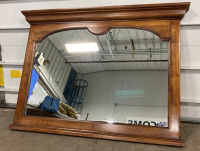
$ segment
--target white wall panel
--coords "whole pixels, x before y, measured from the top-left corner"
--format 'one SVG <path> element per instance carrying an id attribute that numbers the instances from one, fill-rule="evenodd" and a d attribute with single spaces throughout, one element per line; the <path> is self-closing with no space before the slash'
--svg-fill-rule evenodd
<path id="1" fill-rule="evenodd" d="M 62 59 L 60 58 L 64 58 L 60 55 L 59 54 L 57 51 L 57 56 L 55 58 L 55 62 L 53 63 L 53 67 L 51 71 L 50 70 L 50 74 L 52 75 L 53 78 L 54 76 L 54 75 L 60 60 Z M 51 61 L 51 60 L 50 59 L 50 61 Z"/>
<path id="2" fill-rule="evenodd" d="M 15 67 L 17 66 L 14 67 L 4 66 L 3 71 L 4 75 L 5 79 L 4 77 L 4 82 L 5 88 L 8 88 L 19 89 L 20 80 L 22 79 L 19 78 L 11 78 L 10 71 L 11 70 L 18 70 L 22 71 L 22 68 L 20 67 Z"/>
<path id="3" fill-rule="evenodd" d="M 196 68 L 200 67 L 200 58 L 199 60 L 200 52 L 200 44 L 199 40 L 200 30 L 200 26 L 185 26 L 181 27 L 181 66 L 183 69 L 192 68 Z"/>
<path id="4" fill-rule="evenodd" d="M 62 81 L 64 80 L 66 73 L 67 75 L 68 70 L 71 70 L 71 67 L 67 64 L 66 64 L 63 69 L 62 73 L 59 84 L 58 85 L 59 88 L 63 87 L 62 86 Z"/>
<path id="5" fill-rule="evenodd" d="M 40 42 L 39 45 L 40 48 L 37 49 L 39 53 L 44 53 L 44 52 L 46 49 L 49 43 L 50 42 L 46 39 L 44 42 L 43 40 L 41 44 Z M 40 47 L 40 46 L 41 46 L 42 47 Z"/>
<path id="6" fill-rule="evenodd" d="M 2 56 L 2 61 L 7 62 L 23 62 L 24 60 L 25 53 L 28 37 L 28 30 L 0 30 L 0 40 Z M 22 66 L 11 66 L 5 65 L 3 66 L 4 80 L 4 87 L 10 89 L 19 89 L 20 81 L 22 79 L 18 78 L 11 78 L 10 74 L 10 70 L 20 70 L 22 73 Z M 5 99 L 7 103 L 16 103 L 18 95 L 18 93 L 16 92 L 5 92 Z"/>
<path id="7" fill-rule="evenodd" d="M 3 87 L 10 89 L 19 89 L 20 82 L 21 78 L 11 78 L 10 74 L 10 70 L 20 70 L 22 73 L 22 69 L 21 67 L 17 67 L 3 66 L 4 80 L 4 84 L 5 86 Z M 16 103 L 18 95 L 18 93 L 16 92 L 5 92 L 5 97 L 6 103 Z"/>
<path id="8" fill-rule="evenodd" d="M 50 61 L 50 65 L 49 63 L 48 69 L 49 73 L 51 73 L 54 67 L 56 60 L 58 56 L 58 54 L 55 49 L 55 52 L 51 60 Z"/>
<path id="9" fill-rule="evenodd" d="M 20 29 L 16 30 L 0 30 L 0 44 L 6 46 L 4 45 L 9 46 L 16 46 L 27 45 L 27 43 L 29 31 L 28 29 L 24 30 Z M 5 15 L 4 17 L 6 17 Z"/>
<path id="10" fill-rule="evenodd" d="M 64 75 L 64 77 L 62 81 L 59 83 L 61 83 L 60 88 L 62 92 L 63 92 L 67 82 L 71 69 L 71 67 L 69 64 L 68 67 L 67 71 Z M 65 66 L 66 66 L 66 65 L 65 64 Z"/>
<path id="11" fill-rule="evenodd" d="M 25 53 L 26 49 L 26 45 L 12 46 L 4 46 L 3 44 L 2 49 L 2 61 L 7 62 L 24 62 Z"/>
<path id="12" fill-rule="evenodd" d="M 195 68 L 196 67 L 200 67 L 200 45 L 182 45 L 181 48 L 181 68 L 187 68 L 185 69 L 193 67 Z M 191 39 L 193 39 L 192 37 Z"/>
<path id="13" fill-rule="evenodd" d="M 200 107 L 198 106 L 181 106 L 181 117 L 186 118 L 200 118 Z"/>
<path id="14" fill-rule="evenodd" d="M 18 93 L 14 92 L 7 92 L 6 91 L 5 96 L 6 103 L 16 104 L 18 96 Z"/>
<path id="15" fill-rule="evenodd" d="M 53 77 L 55 80 L 55 81 L 60 82 L 58 81 L 57 80 L 59 72 L 60 71 L 63 64 L 64 62 L 65 64 L 65 60 L 64 57 L 61 57 L 58 63 L 55 71 Z"/>
<path id="16" fill-rule="evenodd" d="M 56 52 L 56 48 L 54 47 L 53 46 L 50 50 L 50 52 L 47 58 L 47 60 L 52 60 L 52 59 Z M 50 72 L 50 68 L 49 67 L 51 64 L 52 63 L 48 64 L 45 65 L 49 72 Z"/>
<path id="17" fill-rule="evenodd" d="M 65 61 L 59 66 L 61 67 L 59 71 L 57 76 L 56 81 L 59 85 L 60 82 L 61 80 L 61 77 L 63 73 L 65 66 Z M 58 82 L 59 82 L 59 83 L 58 83 Z"/>
<path id="18" fill-rule="evenodd" d="M 182 26 L 181 29 L 181 45 L 183 46 L 188 45 L 186 46 L 190 45 L 188 46 L 194 45 L 192 46 L 200 45 L 199 40 L 200 30 L 200 26 Z"/>
<path id="19" fill-rule="evenodd" d="M 181 79 L 181 96 L 182 102 L 195 102 L 193 101 L 200 103 L 200 72 L 198 71 L 194 72 L 196 71 L 185 71 L 183 72 L 182 70 Z"/>
<path id="20" fill-rule="evenodd" d="M 200 92 L 199 94 L 200 86 L 200 58 L 199 60 L 200 54 L 200 45 L 199 40 L 200 30 L 200 26 L 182 26 L 181 29 L 181 68 L 185 70 L 181 70 L 181 100 L 182 104 L 181 109 L 181 117 L 187 120 L 191 118 L 191 120 L 194 118 L 200 118 L 200 106 L 197 104 L 200 103 Z"/>
<path id="21" fill-rule="evenodd" d="M 47 59 L 50 53 L 49 52 L 53 46 L 52 43 L 48 43 L 48 45 L 45 50 L 49 50 L 42 53 L 45 53 L 43 55 L 45 59 Z"/>
<path id="22" fill-rule="evenodd" d="M 4 87 L 10 89 L 19 89 L 19 85 L 20 85 L 21 78 L 11 78 L 10 74 L 10 70 L 20 70 L 22 73 L 22 68 L 20 67 L 17 68 L 16 66 L 15 68 L 13 67 L 3 66 L 4 80 Z M 18 93 L 16 92 L 10 93 L 12 92 L 5 92 L 5 97 L 6 103 L 16 103 L 17 101 Z"/>

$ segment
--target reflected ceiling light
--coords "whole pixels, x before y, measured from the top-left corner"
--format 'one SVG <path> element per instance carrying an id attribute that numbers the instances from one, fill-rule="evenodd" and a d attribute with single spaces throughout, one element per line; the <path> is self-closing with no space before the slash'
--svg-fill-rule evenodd
<path id="1" fill-rule="evenodd" d="M 106 121 L 111 124 L 115 122 L 113 121 Z"/>
<path id="2" fill-rule="evenodd" d="M 108 120 L 102 120 L 105 122 L 112 124 L 112 123 L 116 123 L 118 121 Z"/>
<path id="3" fill-rule="evenodd" d="M 118 121 L 109 120 L 106 122 L 112 124 L 117 122 Z"/>
<path id="4" fill-rule="evenodd" d="M 68 52 L 71 53 L 86 52 L 95 52 L 99 51 L 99 49 L 96 43 L 78 43 L 74 44 L 66 44 L 65 46 Z"/>

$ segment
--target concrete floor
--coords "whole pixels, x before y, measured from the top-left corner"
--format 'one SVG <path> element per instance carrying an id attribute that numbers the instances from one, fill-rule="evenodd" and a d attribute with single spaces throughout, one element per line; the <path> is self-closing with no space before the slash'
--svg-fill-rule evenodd
<path id="1" fill-rule="evenodd" d="M 200 151 L 200 124 L 183 123 L 181 124 L 182 132 L 182 138 L 185 143 L 185 147 L 181 148 L 164 146 L 154 145 L 135 143 L 106 140 L 88 138 L 68 136 L 48 134 L 17 131 L 13 131 L 8 129 L 9 125 L 13 122 L 14 116 L 14 110 L 6 109 L 0 109 L 0 151 L 130 151 L 128 150 L 143 151 Z"/>

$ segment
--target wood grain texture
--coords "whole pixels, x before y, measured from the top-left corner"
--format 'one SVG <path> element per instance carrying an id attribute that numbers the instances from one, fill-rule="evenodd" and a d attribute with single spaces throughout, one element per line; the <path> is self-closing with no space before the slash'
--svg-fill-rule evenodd
<path id="1" fill-rule="evenodd" d="M 152 20 L 151 22 L 149 21 L 137 21 L 134 20 L 130 21 L 109 21 L 89 22 L 71 22 L 61 23 L 41 24 L 35 24 L 30 26 L 34 29 L 35 36 L 34 37 L 34 41 L 37 42 L 41 42 L 44 38 L 50 34 L 54 34 L 53 33 L 65 30 L 76 29 L 88 29 L 92 34 L 99 35 L 104 34 L 110 30 L 112 28 L 131 28 L 147 30 L 154 33 L 159 36 L 162 40 L 170 40 L 170 24 L 171 24 L 169 20 Z"/>
<path id="2" fill-rule="evenodd" d="M 188 2 L 184 2 L 186 3 L 177 3 L 155 4 L 133 5 L 121 6 L 99 7 L 90 8 L 68 9 L 62 9 L 40 10 L 36 10 L 22 11 L 22 13 L 26 16 L 26 20 L 31 24 L 40 23 L 58 22 L 89 21 L 110 20 L 141 20 L 148 19 L 146 20 L 161 19 L 168 19 L 166 20 L 173 19 L 178 19 L 178 20 L 182 19 L 184 15 L 189 8 L 190 3 Z"/>
<path id="3" fill-rule="evenodd" d="M 12 129 L 19 130 L 36 132 L 40 132 L 56 134 L 67 135 L 76 136 L 87 137 L 103 139 L 109 139 L 116 140 L 133 142 L 144 143 L 154 144 L 163 145 L 174 146 L 179 147 L 183 147 L 184 145 L 184 144 L 181 140 L 177 139 L 168 139 L 158 138 L 142 137 L 138 137 L 123 135 L 113 135 L 109 133 L 90 132 L 78 130 L 70 129 L 65 128 L 65 129 L 60 128 L 56 127 L 30 126 L 24 125 L 20 125 L 16 124 L 9 127 Z"/>
<path id="4" fill-rule="evenodd" d="M 180 21 L 189 8 L 190 3 L 172 3 L 170 4 L 153 4 L 128 6 L 106 7 L 79 9 L 66 9 L 23 11 L 26 19 L 31 25 L 28 43 L 25 58 L 17 105 L 14 122 L 9 129 L 41 132 L 89 137 L 136 142 L 159 144 L 164 145 L 183 146 L 184 144 L 180 139 L 180 34 Z M 50 118 L 46 117 L 26 116 L 25 112 L 28 95 L 29 85 L 30 87 L 31 73 L 34 59 L 35 47 L 35 43 L 40 42 L 47 36 L 56 32 L 74 29 L 87 29 L 92 33 L 98 35 L 108 32 L 112 28 L 136 28 L 150 31 L 158 35 L 163 40 L 168 40 L 170 45 L 169 56 L 168 91 L 168 127 L 164 128 L 160 127 L 153 127 L 124 124 L 111 124 L 103 122 L 96 122 L 67 119 Z"/>
<path id="5" fill-rule="evenodd" d="M 172 133 L 171 132 L 171 137 L 175 137 L 179 138 L 180 136 L 180 21 L 178 20 L 175 20 L 171 21 L 171 33 L 170 46 L 169 63 L 168 84 L 168 122 L 169 128 Z"/>

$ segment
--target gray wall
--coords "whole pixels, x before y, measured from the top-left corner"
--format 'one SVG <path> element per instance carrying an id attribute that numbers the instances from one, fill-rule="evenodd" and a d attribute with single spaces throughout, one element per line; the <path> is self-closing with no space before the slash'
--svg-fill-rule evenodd
<path id="1" fill-rule="evenodd" d="M 104 72 L 100 72 L 82 75 L 82 79 L 88 81 L 88 87 L 86 92 L 84 104 L 83 109 L 81 116 L 84 120 L 88 112 L 90 114 L 88 120 L 112 120 L 120 122 L 126 122 L 127 117 L 140 117 L 141 119 L 146 117 L 153 118 L 164 118 L 167 122 L 168 96 L 168 75 L 167 71 L 106 71 Z M 115 113 L 113 118 L 112 118 L 114 110 L 115 104 L 117 102 Z"/>

